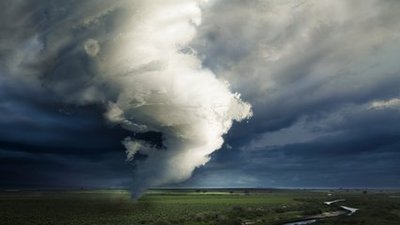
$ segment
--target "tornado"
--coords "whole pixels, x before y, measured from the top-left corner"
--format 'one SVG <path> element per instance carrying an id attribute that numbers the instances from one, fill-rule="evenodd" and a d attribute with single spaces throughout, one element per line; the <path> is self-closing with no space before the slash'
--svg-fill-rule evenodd
<path id="1" fill-rule="evenodd" d="M 231 92 L 228 83 L 217 78 L 213 72 L 203 67 L 201 61 L 194 50 L 190 48 L 190 42 L 195 37 L 197 28 L 201 22 L 201 5 L 206 3 L 201 1 L 161 0 L 159 1 L 142 1 L 140 5 L 135 4 L 127 12 L 136 10 L 140 13 L 125 17 L 125 22 L 118 32 L 120 36 L 113 44 L 110 61 L 102 70 L 107 71 L 104 79 L 108 79 L 117 84 L 120 90 L 117 100 L 108 104 L 107 119 L 135 133 L 146 132 L 157 132 L 162 134 L 162 147 L 129 137 L 122 141 L 126 148 L 127 159 L 135 161 L 134 180 L 132 187 L 132 197 L 138 197 L 146 188 L 184 181 L 190 177 L 194 169 L 207 163 L 210 159 L 210 154 L 220 148 L 224 141 L 222 136 L 231 128 L 233 121 L 240 121 L 251 117 L 251 106 L 247 103 L 242 101 L 239 94 Z M 144 160 L 135 160 L 138 154 Z"/>
<path id="2" fill-rule="evenodd" d="M 29 76 L 30 84 L 50 90 L 63 102 L 82 106 L 91 104 L 102 105 L 104 110 L 104 118 L 113 126 L 119 126 L 132 134 L 120 141 L 126 149 L 127 160 L 133 167 L 132 197 L 137 198 L 148 188 L 182 182 L 190 177 L 195 169 L 208 163 L 211 154 L 223 145 L 223 135 L 229 131 L 233 122 L 249 119 L 252 114 L 251 105 L 241 100 L 240 94 L 231 91 L 228 81 L 220 79 L 210 70 L 205 68 L 191 44 L 202 21 L 202 12 L 210 2 L 197 0 L 127 0 L 115 2 L 107 1 L 83 1 L 56 2 L 43 0 L 36 3 L 29 1 L 19 1 L 10 7 L 10 15 L 28 15 L 17 21 L 20 29 L 13 32 L 14 38 L 9 40 L 12 47 L 2 46 L 9 54 L 7 60 L 14 62 L 7 67 L 8 76 L 26 83 Z M 160 136 L 158 143 L 136 137 L 150 132 Z M 12 24 L 13 17 L 10 18 L 4 24 Z M 11 25 L 6 29 L 13 30 Z M 28 12 L 23 10 L 32 9 Z"/>

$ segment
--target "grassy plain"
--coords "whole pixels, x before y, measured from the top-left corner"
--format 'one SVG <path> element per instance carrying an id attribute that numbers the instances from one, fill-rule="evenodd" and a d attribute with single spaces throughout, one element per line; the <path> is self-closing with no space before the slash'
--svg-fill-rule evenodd
<path id="1" fill-rule="evenodd" d="M 128 191 L 122 190 L 91 190 L 69 191 L 36 191 L 0 192 L 0 225 L 50 225 L 54 224 L 67 225 L 255 225 L 268 224 L 275 225 L 284 224 L 285 222 L 298 220 L 325 212 L 339 210 L 339 205 L 344 205 L 360 209 L 353 215 L 322 219 L 313 224 L 331 224 L 396 225 L 400 224 L 400 193 L 394 192 L 372 192 L 364 193 L 360 191 L 335 191 L 329 195 L 327 191 L 316 190 L 232 189 L 216 190 L 150 190 L 141 198 L 135 201 L 131 199 Z M 342 198 L 347 200 L 341 204 L 328 206 L 322 202 Z"/>

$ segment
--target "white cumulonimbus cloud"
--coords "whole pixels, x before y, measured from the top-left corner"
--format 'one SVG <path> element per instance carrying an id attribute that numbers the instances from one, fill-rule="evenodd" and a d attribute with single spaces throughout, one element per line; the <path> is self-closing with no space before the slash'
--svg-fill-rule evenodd
<path id="1" fill-rule="evenodd" d="M 184 181 L 190 177 L 194 169 L 208 162 L 210 158 L 210 154 L 221 147 L 223 143 L 223 135 L 227 133 L 231 126 L 233 121 L 240 121 L 251 116 L 251 106 L 241 100 L 239 94 L 232 93 L 227 82 L 220 80 L 209 70 L 202 67 L 201 62 L 193 51 L 188 45 L 196 34 L 196 28 L 201 22 L 201 9 L 198 1 L 177 0 L 173 1 L 163 1 L 142 1 L 143 4 L 137 4 L 126 11 L 135 10 L 140 5 L 140 13 L 124 17 L 125 24 L 118 31 L 121 35 L 114 39 L 107 64 L 99 65 L 104 80 L 108 80 L 116 84 L 120 90 L 117 100 L 109 103 L 107 118 L 114 123 L 121 124 L 124 128 L 137 132 L 155 131 L 162 133 L 164 149 L 157 148 L 147 143 L 128 138 L 123 141 L 127 149 L 128 160 L 133 159 L 136 154 L 144 155 L 146 159 L 137 162 L 132 195 L 137 196 L 148 187 Z"/>

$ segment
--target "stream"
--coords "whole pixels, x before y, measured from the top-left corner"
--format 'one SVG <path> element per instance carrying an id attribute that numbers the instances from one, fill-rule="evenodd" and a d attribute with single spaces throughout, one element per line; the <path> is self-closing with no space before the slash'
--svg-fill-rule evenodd
<path id="1" fill-rule="evenodd" d="M 317 222 L 317 221 L 316 219 L 312 219 L 310 220 L 306 220 L 294 222 L 282 224 L 285 225 L 302 225 L 311 224 Z"/>
<path id="2" fill-rule="evenodd" d="M 304 225 L 311 224 L 317 222 L 317 219 L 321 219 L 330 217 L 334 217 L 338 216 L 345 215 L 349 216 L 353 214 L 360 209 L 344 206 L 340 206 L 343 210 L 334 211 L 330 212 L 326 212 L 313 216 L 309 217 L 299 221 L 292 222 L 281 224 L 284 225 Z M 340 199 L 336 200 L 327 202 L 324 202 L 324 204 L 329 205 L 339 202 L 342 202 L 346 200 L 344 199 Z"/>

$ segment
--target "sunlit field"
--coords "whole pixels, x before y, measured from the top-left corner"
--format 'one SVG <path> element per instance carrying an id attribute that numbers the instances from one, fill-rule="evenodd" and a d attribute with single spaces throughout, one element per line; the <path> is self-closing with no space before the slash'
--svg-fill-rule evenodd
<path id="1" fill-rule="evenodd" d="M 231 225 L 284 224 L 289 222 L 300 221 L 326 212 L 341 211 L 340 206 L 345 205 L 360 209 L 352 215 L 342 215 L 334 217 L 318 219 L 314 224 L 347 224 L 398 225 L 400 220 L 400 193 L 385 191 L 347 191 L 343 190 L 329 191 L 301 191 L 248 189 L 220 190 L 202 190 L 151 190 L 138 200 L 132 200 L 128 191 L 122 190 L 108 190 L 54 191 L 50 192 L 34 191 L 2 191 L 0 197 L 0 224 L 8 225 L 19 224 L 41 224 L 45 225 L 56 224 L 82 225 L 86 224 L 125 225 L 144 224 L 153 225 L 209 225 Z M 328 205 L 322 202 L 342 198 L 347 201 Z"/>

